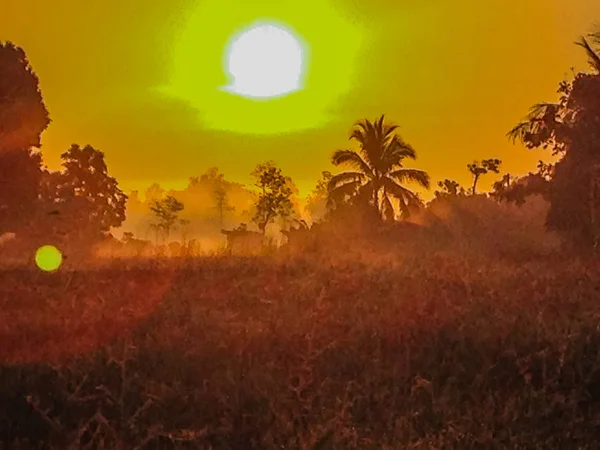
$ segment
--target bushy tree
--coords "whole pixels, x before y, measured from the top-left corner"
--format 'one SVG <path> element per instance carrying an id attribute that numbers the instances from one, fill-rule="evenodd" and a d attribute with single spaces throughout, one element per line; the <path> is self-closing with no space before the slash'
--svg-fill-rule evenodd
<path id="1" fill-rule="evenodd" d="M 102 152 L 88 145 L 84 147 L 74 144 L 61 155 L 63 170 L 47 173 L 44 179 L 42 193 L 46 207 L 55 210 L 60 217 L 57 223 L 62 233 L 68 235 L 70 240 L 93 242 L 102 238 L 108 234 L 111 228 L 120 226 L 125 219 L 127 196 L 119 187 L 116 179 L 108 174 L 108 169 Z"/>
<path id="2" fill-rule="evenodd" d="M 32 147 L 40 147 L 41 135 L 50 123 L 49 113 L 45 106 L 39 86 L 39 81 L 30 64 L 23 49 L 9 42 L 5 43 L 0 42 L 0 153 L 4 150 L 28 150 Z"/>
<path id="3" fill-rule="evenodd" d="M 30 64 L 23 49 L 12 44 L 0 42 L 0 234 L 8 231 L 21 232 L 27 225 L 31 225 L 39 205 L 40 183 L 43 173 L 41 153 L 33 148 L 40 146 L 41 135 L 50 123 L 49 114 L 43 100 L 39 85 L 39 81 Z"/>
<path id="4" fill-rule="evenodd" d="M 514 177 L 507 173 L 500 180 L 495 182 L 493 186 L 492 197 L 499 201 L 511 202 L 520 206 L 525 204 L 527 197 L 535 195 L 539 195 L 548 201 L 550 190 L 550 182 L 553 176 L 554 168 L 554 164 L 547 164 L 540 160 L 537 167 L 537 172 L 528 174 L 521 177 Z"/>
<path id="5" fill-rule="evenodd" d="M 541 147 L 551 149 L 552 153 L 561 158 L 554 168 L 554 174 L 550 182 L 549 197 L 551 205 L 546 224 L 552 229 L 560 232 L 574 244 L 582 248 L 591 248 L 598 240 L 599 233 L 597 212 L 600 208 L 600 193 L 595 188 L 600 177 L 600 54 L 594 49 L 594 45 L 600 46 L 600 33 L 582 39 L 577 43 L 587 54 L 591 71 L 577 73 L 571 81 L 560 82 L 559 91 L 560 97 L 558 103 L 541 103 L 533 106 L 525 120 L 512 129 L 508 134 L 513 140 L 521 140 L 530 149 Z"/>
<path id="6" fill-rule="evenodd" d="M 293 214 L 294 208 L 291 197 L 296 189 L 291 179 L 283 175 L 281 169 L 277 167 L 274 162 L 270 161 L 265 163 L 259 164 L 251 174 L 256 180 L 255 186 L 259 188 L 258 198 L 255 207 L 255 213 L 253 219 L 262 233 L 265 234 L 267 225 L 273 222 L 278 218 L 284 219 L 288 218 Z"/>

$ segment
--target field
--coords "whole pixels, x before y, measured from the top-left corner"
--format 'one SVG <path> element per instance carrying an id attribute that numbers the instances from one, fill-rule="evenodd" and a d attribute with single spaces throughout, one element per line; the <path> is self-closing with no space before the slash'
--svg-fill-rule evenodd
<path id="1" fill-rule="evenodd" d="M 154 448 L 247 449 L 409 449 L 596 448 L 600 422 L 600 341 L 599 322 L 600 266 L 563 255 L 518 263 L 492 259 L 449 258 L 439 255 L 400 260 L 321 260 L 297 257 L 212 257 L 165 261 L 114 262 L 93 268 L 45 274 L 28 269 L 8 269 L 0 273 L 1 324 L 0 438 L 6 448 L 86 448 L 113 449 Z"/>

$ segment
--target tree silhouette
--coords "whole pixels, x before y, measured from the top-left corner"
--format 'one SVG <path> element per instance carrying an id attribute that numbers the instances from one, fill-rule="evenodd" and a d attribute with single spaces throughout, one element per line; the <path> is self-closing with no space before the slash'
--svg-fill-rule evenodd
<path id="1" fill-rule="evenodd" d="M 40 147 L 40 141 L 41 133 L 46 129 L 50 122 L 48 111 L 45 106 L 39 86 L 39 81 L 30 64 L 23 49 L 9 42 L 5 43 L 0 42 L 0 152 L 4 150 L 28 150 L 32 147 Z"/>
<path id="2" fill-rule="evenodd" d="M 550 208 L 547 219 L 548 227 L 560 232 L 573 243 L 587 249 L 597 240 L 600 232 L 596 215 L 600 201 L 599 195 L 595 195 L 595 181 L 600 175 L 600 91 L 600 54 L 594 50 L 594 45 L 600 45 L 600 35 L 596 34 L 580 40 L 577 44 L 585 50 L 592 71 L 588 73 L 577 73 L 571 82 L 564 81 L 560 83 L 558 91 L 560 95 L 559 103 L 541 103 L 533 106 L 525 120 L 513 128 L 507 135 L 514 141 L 520 140 L 530 149 L 541 147 L 550 149 L 554 155 L 559 155 L 560 159 L 553 169 L 554 173 L 549 188 Z"/>
<path id="3" fill-rule="evenodd" d="M 21 232 L 29 225 L 33 225 L 32 222 L 40 205 L 39 199 L 40 191 L 40 184 L 44 173 L 42 167 L 42 158 L 40 153 L 33 150 L 19 150 L 6 150 L 0 151 L 0 235 L 6 231 Z"/>
<path id="4" fill-rule="evenodd" d="M 498 159 L 486 159 L 481 162 L 477 161 L 467 165 L 468 169 L 473 176 L 473 183 L 471 192 L 474 196 L 476 193 L 476 186 L 478 181 L 481 176 L 486 174 L 489 172 L 499 173 L 499 168 L 502 162 Z"/>
<path id="5" fill-rule="evenodd" d="M 117 180 L 109 175 L 103 152 L 88 145 L 83 147 L 74 144 L 65 152 L 61 155 L 62 163 L 62 171 L 47 173 L 43 181 L 42 197 L 47 203 L 47 207 L 57 211 L 60 215 L 60 227 L 74 239 L 83 239 L 87 241 L 93 241 L 106 235 L 112 227 L 119 227 L 125 220 L 127 197 L 119 187 Z"/>
<path id="6" fill-rule="evenodd" d="M 324 217 L 328 209 L 332 207 L 332 205 L 328 203 L 328 185 L 333 175 L 328 171 L 322 171 L 321 177 L 318 181 L 316 186 L 307 198 L 305 210 L 310 215 L 313 222 Z"/>
<path id="7" fill-rule="evenodd" d="M 289 217 L 293 212 L 294 208 L 290 198 L 296 189 L 291 179 L 283 175 L 280 168 L 277 168 L 274 162 L 270 161 L 265 163 L 259 164 L 251 174 L 256 180 L 256 186 L 260 189 L 255 207 L 257 207 L 252 221 L 256 223 L 263 235 L 265 234 L 267 225 L 271 223 L 278 217 L 285 219 Z"/>
<path id="8" fill-rule="evenodd" d="M 356 140 L 360 147 L 359 151 L 347 150 L 337 150 L 332 157 L 332 162 L 335 166 L 342 165 L 352 167 L 354 171 L 345 172 L 332 176 L 328 186 L 330 203 L 337 205 L 351 197 L 367 203 L 375 209 L 380 217 L 390 220 L 395 219 L 395 213 L 391 198 L 398 200 L 401 217 L 408 217 L 412 209 L 420 205 L 421 201 L 414 192 L 401 184 L 405 182 L 414 182 L 428 189 L 430 183 L 428 174 L 422 170 L 403 168 L 404 159 L 416 159 L 416 154 L 413 148 L 394 132 L 399 127 L 385 123 L 383 115 L 373 123 L 366 119 L 356 123 L 351 133 L 350 140 Z"/>
<path id="9" fill-rule="evenodd" d="M 167 195 L 165 199 L 153 201 L 150 205 L 150 209 L 159 221 L 152 226 L 158 231 L 162 233 L 165 240 L 169 237 L 171 232 L 177 224 L 182 222 L 179 218 L 180 211 L 183 211 L 184 207 L 183 203 L 178 200 L 173 196 Z"/>
<path id="10" fill-rule="evenodd" d="M 225 215 L 229 212 L 235 211 L 234 207 L 230 205 L 226 189 L 223 182 L 220 181 L 215 183 L 211 193 L 213 197 L 215 204 L 214 208 L 217 212 L 219 220 L 219 226 L 223 228 L 224 219 Z"/>
<path id="11" fill-rule="evenodd" d="M 12 44 L 0 42 L 0 234 L 9 231 L 22 231 L 27 226 L 34 226 L 32 222 L 38 206 L 40 183 L 43 175 L 41 154 L 32 148 L 40 146 L 41 134 L 51 122 L 39 88 L 39 81 L 28 60 L 23 49 Z"/>

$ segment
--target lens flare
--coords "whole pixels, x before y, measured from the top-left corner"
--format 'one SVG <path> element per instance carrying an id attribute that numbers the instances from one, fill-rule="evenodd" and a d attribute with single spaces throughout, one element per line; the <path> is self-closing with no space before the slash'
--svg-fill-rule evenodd
<path id="1" fill-rule="evenodd" d="M 61 252 L 55 247 L 51 245 L 46 245 L 41 247 L 36 251 L 35 260 L 36 264 L 41 271 L 50 272 L 55 271 L 59 268 L 62 263 L 63 258 Z"/>

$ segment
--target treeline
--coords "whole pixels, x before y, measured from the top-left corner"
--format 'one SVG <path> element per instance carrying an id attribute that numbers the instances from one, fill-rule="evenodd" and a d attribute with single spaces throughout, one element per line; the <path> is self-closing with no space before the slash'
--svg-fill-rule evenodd
<path id="1" fill-rule="evenodd" d="M 472 174 L 472 185 L 464 187 L 449 179 L 438 182 L 433 201 L 426 203 L 414 188 L 431 189 L 430 176 L 423 170 L 406 167 L 406 162 L 416 160 L 416 150 L 397 133 L 397 126 L 387 122 L 384 117 L 356 122 L 349 137 L 358 144 L 358 150 L 345 149 L 332 152 L 332 165 L 348 169 L 336 174 L 324 171 L 313 192 L 302 201 L 294 182 L 272 161 L 258 164 L 252 172 L 254 183 L 250 188 L 228 180 L 216 167 L 197 177 L 190 178 L 188 186 L 181 191 L 165 191 L 157 184 L 150 186 L 142 198 L 137 190 L 126 196 L 109 172 L 102 152 L 89 145 L 74 145 L 62 154 L 62 168 L 53 172 L 43 166 L 39 137 L 50 124 L 50 115 L 44 103 L 38 80 L 23 50 L 10 43 L 0 43 L 0 236 L 15 235 L 13 252 L 30 255 L 39 244 L 52 243 L 68 254 L 86 255 L 99 244 L 117 241 L 110 233 L 125 224 L 119 244 L 148 248 L 152 242 L 163 246 L 178 240 L 180 246 L 195 246 L 200 236 L 216 242 L 223 241 L 222 233 L 234 229 L 241 233 L 268 236 L 270 230 L 309 231 L 309 222 L 322 224 L 333 223 L 349 229 L 356 223 L 394 223 L 422 218 L 437 204 L 470 197 L 523 205 L 528 197 L 538 195 L 549 204 L 546 225 L 579 250 L 595 249 L 599 239 L 600 121 L 600 58 L 593 45 L 600 45 L 600 35 L 593 35 L 578 42 L 587 54 L 592 71 L 576 73 L 572 80 L 559 83 L 559 102 L 535 105 L 525 120 L 507 134 L 510 138 L 524 142 L 528 148 L 549 148 L 559 161 L 554 164 L 539 163 L 536 171 L 520 177 L 501 173 L 501 161 L 495 157 L 467 164 L 467 170 Z M 479 193 L 477 186 L 483 176 L 500 175 L 490 193 Z M 3 255 L 9 254 L 3 243 Z"/>

